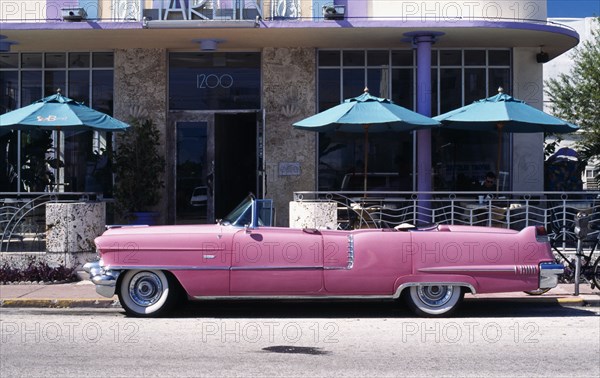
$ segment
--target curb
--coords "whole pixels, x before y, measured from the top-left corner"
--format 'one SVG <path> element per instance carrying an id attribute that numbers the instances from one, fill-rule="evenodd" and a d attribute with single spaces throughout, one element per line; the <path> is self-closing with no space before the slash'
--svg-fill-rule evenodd
<path id="1" fill-rule="evenodd" d="M 0 299 L 0 308 L 122 308 L 118 299 L 87 299 L 67 298 L 63 299 L 25 298 L 15 298 L 13 299 Z M 586 306 L 595 307 L 600 307 L 600 297 L 596 298 L 568 298 L 562 297 L 558 298 L 554 297 L 500 298 L 479 297 L 477 298 L 464 299 L 470 302 L 482 299 L 499 302 L 516 302 L 521 303 L 525 302 L 536 303 L 552 303 L 567 307 L 582 307 Z"/>
<path id="2" fill-rule="evenodd" d="M 525 303 L 538 304 L 536 303 L 554 304 L 566 307 L 600 307 L 600 296 L 591 295 L 586 297 L 546 297 L 542 296 L 520 297 L 487 297 L 481 296 L 469 298 L 465 297 L 465 302 L 472 302 L 484 299 L 484 300 L 494 302 L 502 302 Z"/>
<path id="3" fill-rule="evenodd" d="M 4 299 L 0 300 L 0 308 L 121 308 L 119 301 L 111 299 L 34 299 L 17 298 L 13 299 Z"/>

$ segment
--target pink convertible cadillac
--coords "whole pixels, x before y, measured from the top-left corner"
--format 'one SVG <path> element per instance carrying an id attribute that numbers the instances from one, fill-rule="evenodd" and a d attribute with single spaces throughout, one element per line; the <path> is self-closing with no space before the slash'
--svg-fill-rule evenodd
<path id="1" fill-rule="evenodd" d="M 423 316 L 447 316 L 458 307 L 465 292 L 482 293 L 535 290 L 554 287 L 564 268 L 554 262 L 544 227 L 529 227 L 519 232 L 509 229 L 439 225 L 423 229 L 362 229 L 353 231 L 281 228 L 265 226 L 269 213 L 268 200 L 258 200 L 250 196 L 226 218 L 214 225 L 168 226 L 135 226 L 111 228 L 95 240 L 101 260 L 85 265 L 100 295 L 111 297 L 116 293 L 127 314 L 135 316 L 159 316 L 185 297 L 196 299 L 221 297 L 334 298 L 404 298 L 414 313 Z"/>

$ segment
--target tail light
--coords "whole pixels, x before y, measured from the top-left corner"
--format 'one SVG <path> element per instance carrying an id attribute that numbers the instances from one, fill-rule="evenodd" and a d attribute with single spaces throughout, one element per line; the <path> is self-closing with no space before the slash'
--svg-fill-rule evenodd
<path id="1" fill-rule="evenodd" d="M 537 225 L 539 226 L 535 226 L 536 238 L 537 241 L 540 242 L 545 243 L 549 242 L 549 239 L 547 231 L 545 227 L 541 225 Z"/>

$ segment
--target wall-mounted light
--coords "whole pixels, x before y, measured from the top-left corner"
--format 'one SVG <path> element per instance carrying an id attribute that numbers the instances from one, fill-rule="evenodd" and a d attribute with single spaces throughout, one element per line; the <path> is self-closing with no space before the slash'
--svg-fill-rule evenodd
<path id="1" fill-rule="evenodd" d="M 326 5 L 322 7 L 324 19 L 329 20 L 343 20 L 345 15 L 345 6 L 341 5 Z"/>
<path id="2" fill-rule="evenodd" d="M 200 50 L 203 51 L 216 51 L 218 48 L 218 44 L 223 42 L 226 40 L 220 39 L 194 39 L 193 42 L 198 43 L 200 46 Z"/>
<path id="3" fill-rule="evenodd" d="M 540 54 L 539 52 L 536 56 L 536 61 L 539 63 L 545 63 L 549 61 L 549 54 L 543 51 L 543 46 L 544 45 L 540 46 Z"/>
<path id="4" fill-rule="evenodd" d="M 76 22 L 84 20 L 87 18 L 87 14 L 84 8 L 62 8 L 61 11 L 62 17 L 64 21 Z"/>
<path id="5" fill-rule="evenodd" d="M 10 52 L 11 48 L 11 46 L 18 43 L 14 41 L 5 40 L 7 37 L 3 35 L 0 35 L 0 52 Z"/>

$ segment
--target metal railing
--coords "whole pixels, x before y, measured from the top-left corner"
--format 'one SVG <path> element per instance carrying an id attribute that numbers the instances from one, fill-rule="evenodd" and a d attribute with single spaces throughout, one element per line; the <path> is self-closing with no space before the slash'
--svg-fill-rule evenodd
<path id="1" fill-rule="evenodd" d="M 592 230 L 587 239 L 591 241 L 597 240 L 600 227 L 600 191 L 572 192 L 431 192 L 424 193 L 406 192 L 333 192 L 306 191 L 294 193 L 294 201 L 317 201 L 336 202 L 338 211 L 338 229 L 373 228 L 391 228 L 407 223 L 412 225 L 441 224 L 497 227 L 516 230 L 520 230 L 527 226 L 542 225 L 561 242 L 561 248 L 569 254 L 574 251 L 573 237 L 575 216 L 580 212 L 585 212 L 591 216 L 590 226 Z"/>
<path id="2" fill-rule="evenodd" d="M 67 193 L 49 192 L 21 193 L 7 192 L 0 192 L 0 252 L 42 252 L 46 250 L 46 203 L 52 203 L 86 201 L 95 199 L 97 193 L 83 192 L 71 192 Z"/>

